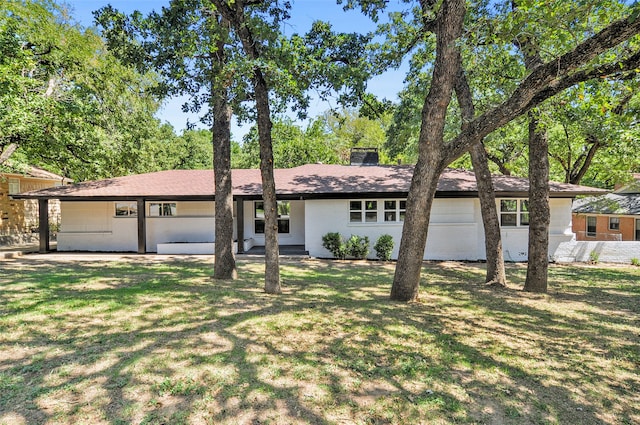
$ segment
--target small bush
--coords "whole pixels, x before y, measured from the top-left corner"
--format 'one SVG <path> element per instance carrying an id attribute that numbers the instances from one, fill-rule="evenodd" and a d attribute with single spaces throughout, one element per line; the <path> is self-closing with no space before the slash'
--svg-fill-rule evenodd
<path id="1" fill-rule="evenodd" d="M 384 234 L 379 237 L 374 246 L 374 250 L 376 251 L 376 257 L 382 261 L 390 261 L 394 245 L 393 237 L 388 234 Z"/>
<path id="2" fill-rule="evenodd" d="M 345 259 L 347 254 L 347 248 L 341 236 L 338 232 L 330 232 L 322 237 L 322 246 L 326 249 L 331 252 L 334 258 L 341 259 Z"/>
<path id="3" fill-rule="evenodd" d="M 636 258 L 632 258 L 631 260 L 631 264 L 634 266 L 640 266 L 640 259 Z"/>
<path id="4" fill-rule="evenodd" d="M 599 261 L 599 253 L 598 253 L 594 250 L 590 252 L 589 257 L 589 262 L 593 264 L 597 264 Z"/>
<path id="5" fill-rule="evenodd" d="M 352 235 L 346 243 L 346 251 L 347 255 L 354 257 L 356 259 L 365 259 L 369 252 L 369 237 L 365 236 Z"/>

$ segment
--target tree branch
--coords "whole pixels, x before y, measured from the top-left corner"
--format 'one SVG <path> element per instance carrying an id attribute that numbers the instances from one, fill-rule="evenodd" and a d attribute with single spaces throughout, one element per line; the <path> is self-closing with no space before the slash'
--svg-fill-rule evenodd
<path id="1" fill-rule="evenodd" d="M 5 146 L 0 154 L 0 165 L 6 162 L 15 151 L 18 147 L 18 144 L 14 143 L 9 143 L 9 144 Z"/>
<path id="2" fill-rule="evenodd" d="M 598 77 L 629 71 L 640 64 L 640 50 L 626 60 L 600 66 L 591 70 L 576 70 L 607 50 L 616 46 L 636 34 L 640 33 L 640 19 L 633 19 L 628 17 L 613 23 L 577 46 L 571 51 L 559 57 L 555 60 L 544 64 L 534 69 L 508 99 L 500 105 L 475 118 L 471 124 L 454 139 L 446 145 L 446 160 L 450 162 L 459 157 L 469 149 L 473 140 L 482 138 L 556 94 L 576 83 Z"/>

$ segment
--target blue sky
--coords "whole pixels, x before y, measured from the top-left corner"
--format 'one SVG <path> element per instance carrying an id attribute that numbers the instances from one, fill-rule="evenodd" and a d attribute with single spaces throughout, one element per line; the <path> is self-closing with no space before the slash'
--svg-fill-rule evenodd
<path id="1" fill-rule="evenodd" d="M 344 12 L 341 6 L 336 4 L 336 0 L 292 0 L 291 22 L 283 29 L 289 33 L 305 33 L 315 20 L 329 21 L 335 30 L 349 32 L 360 31 L 364 32 L 373 28 L 373 24 L 359 12 L 355 11 Z M 70 7 L 72 17 L 82 25 L 88 27 L 93 25 L 93 11 L 110 4 L 115 8 L 123 12 L 128 13 L 138 10 L 145 13 L 169 4 L 169 0 L 68 0 L 64 2 Z M 185 114 L 181 110 L 181 106 L 185 99 L 170 99 L 163 107 L 158 116 L 163 121 L 169 122 L 179 134 L 185 128 L 187 121 L 198 122 L 196 115 Z M 369 83 L 370 91 L 377 95 L 394 101 L 403 81 L 403 72 L 388 72 Z M 317 116 L 331 107 L 337 105 L 313 100 L 309 112 L 310 117 Z M 234 139 L 239 140 L 247 132 L 250 125 L 239 126 L 235 124 L 233 130 Z M 392 0 L 391 3 L 398 3 Z"/>

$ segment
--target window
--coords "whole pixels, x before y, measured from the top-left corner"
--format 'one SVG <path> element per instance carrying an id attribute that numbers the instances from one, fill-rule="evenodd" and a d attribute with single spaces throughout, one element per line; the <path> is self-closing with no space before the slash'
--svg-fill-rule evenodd
<path id="1" fill-rule="evenodd" d="M 137 202 L 115 202 L 115 216 L 120 217 L 137 216 Z"/>
<path id="2" fill-rule="evenodd" d="M 384 222 L 400 222 L 404 221 L 405 217 L 406 205 L 406 201 L 402 200 L 384 200 Z"/>
<path id="3" fill-rule="evenodd" d="M 618 217 L 609 217 L 609 230 L 619 231 L 620 229 L 620 218 Z"/>
<path id="4" fill-rule="evenodd" d="M 506 227 L 529 226 L 529 201 L 527 200 L 506 199 L 500 201 L 500 223 L 502 227 Z"/>
<path id="5" fill-rule="evenodd" d="M 16 194 L 20 193 L 20 180 L 16 178 L 9 178 L 8 181 L 8 191 L 9 195 Z"/>
<path id="6" fill-rule="evenodd" d="M 378 213 L 377 210 L 377 206 L 378 202 L 374 200 L 365 200 L 361 201 L 350 201 L 350 222 L 363 222 L 363 218 L 365 222 L 377 222 Z"/>
<path id="7" fill-rule="evenodd" d="M 596 237 L 596 233 L 597 225 L 596 226 L 597 221 L 597 217 L 593 216 L 588 216 L 587 218 L 586 225 L 587 237 Z"/>
<path id="8" fill-rule="evenodd" d="M 640 219 L 636 219 L 635 222 L 635 239 L 636 241 L 640 241 Z"/>
<path id="9" fill-rule="evenodd" d="M 177 216 L 177 208 L 175 203 L 161 202 L 163 203 L 150 203 L 149 208 L 149 216 Z"/>
<path id="10" fill-rule="evenodd" d="M 291 207 L 289 201 L 277 201 L 278 225 L 278 233 L 290 233 L 290 211 Z M 256 201 L 254 204 L 254 230 L 256 234 L 265 234 L 265 228 L 264 201 Z"/>

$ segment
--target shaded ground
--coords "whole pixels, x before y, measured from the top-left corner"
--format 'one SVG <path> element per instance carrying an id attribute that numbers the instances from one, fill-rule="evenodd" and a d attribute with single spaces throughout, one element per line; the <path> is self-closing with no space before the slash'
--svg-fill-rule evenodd
<path id="1" fill-rule="evenodd" d="M 520 265 L 509 265 L 510 289 L 495 291 L 483 286 L 483 265 L 452 263 L 426 263 L 420 303 L 402 304 L 387 301 L 393 266 L 375 262 L 283 261 L 284 295 L 272 297 L 261 292 L 262 263 L 240 262 L 240 280 L 231 282 L 212 281 L 212 257 L 64 255 L 28 256 L 0 263 L 0 424 L 142 424 L 241 424 L 288 423 L 341 424 L 471 423 L 506 424 L 640 424 L 640 268 L 552 266 L 550 295 L 526 294 L 519 290 L 526 268 Z"/>

